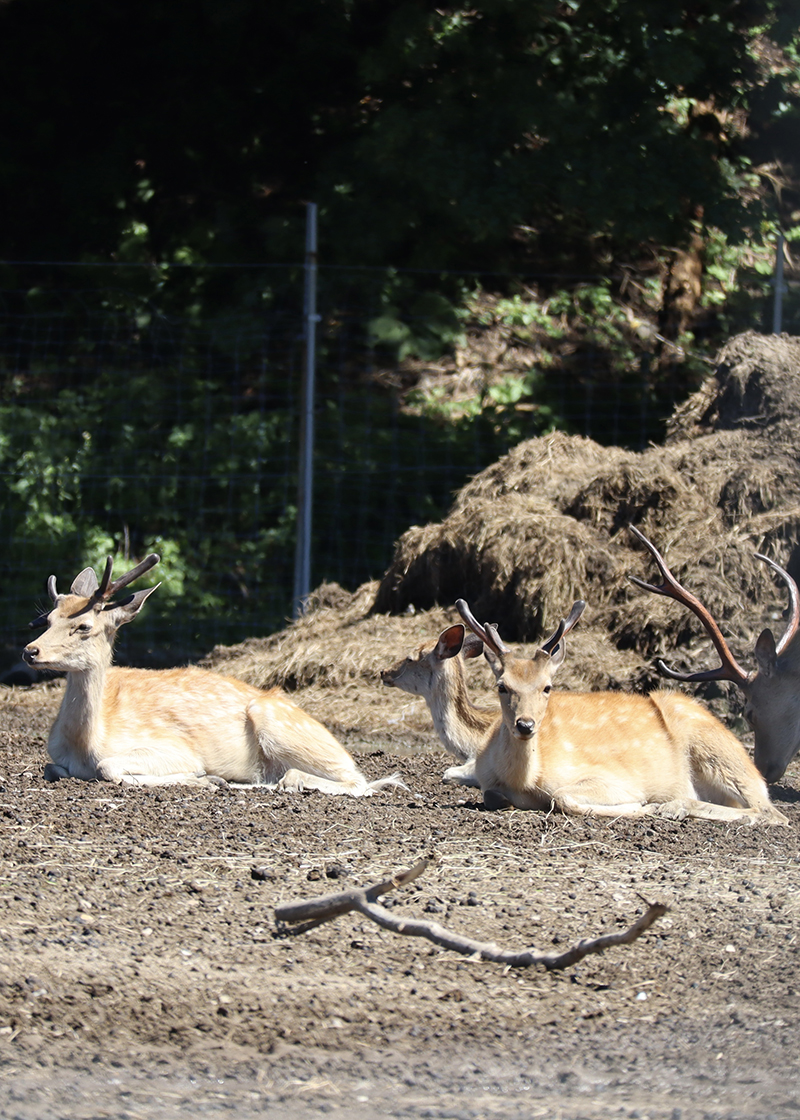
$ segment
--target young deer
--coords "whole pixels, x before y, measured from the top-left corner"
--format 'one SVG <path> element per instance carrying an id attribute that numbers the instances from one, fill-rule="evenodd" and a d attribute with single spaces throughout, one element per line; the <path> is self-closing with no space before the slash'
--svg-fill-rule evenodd
<path id="1" fill-rule="evenodd" d="M 565 655 L 564 638 L 579 618 L 585 604 L 578 602 L 549 641 L 529 659 L 515 657 L 491 624 L 480 627 L 463 599 L 456 603 L 463 620 L 486 645 L 485 654 L 495 675 L 502 710 L 475 761 L 475 772 L 488 809 L 509 805 L 525 809 L 557 808 L 566 813 L 612 816 L 658 815 L 782 824 L 787 821 L 770 803 L 766 785 L 737 739 L 701 705 L 680 693 L 656 692 L 647 697 L 615 692 L 581 694 L 552 692 L 552 680 Z"/>
<path id="2" fill-rule="evenodd" d="M 478 787 L 474 771 L 474 761 L 498 715 L 498 710 L 490 711 L 474 706 L 468 696 L 463 660 L 478 657 L 483 651 L 483 641 L 467 632 L 461 623 L 446 628 L 435 642 L 429 642 L 391 668 L 380 672 L 383 684 L 424 698 L 428 705 L 435 729 L 445 749 L 463 764 L 445 771 L 443 781 Z"/>
<path id="3" fill-rule="evenodd" d="M 764 629 L 757 639 L 754 650 L 758 668 L 749 674 L 738 665 L 711 613 L 689 592 L 679 584 L 652 543 L 636 527 L 630 526 L 631 531 L 645 545 L 658 565 L 664 582 L 657 587 L 633 576 L 628 577 L 638 587 L 673 599 L 687 607 L 699 618 L 709 635 L 720 657 L 721 663 L 717 669 L 688 673 L 672 670 L 662 661 L 658 662 L 659 670 L 671 679 L 688 682 L 718 680 L 732 681 L 742 690 L 746 700 L 744 714 L 754 732 L 754 759 L 757 767 L 768 783 L 777 782 L 800 749 L 800 643 L 796 640 L 800 615 L 800 594 L 796 583 L 789 573 L 765 555 L 754 553 L 783 579 L 789 591 L 790 615 L 785 632 L 777 644 L 770 628 Z"/>
<path id="4" fill-rule="evenodd" d="M 125 575 L 111 582 L 112 560 L 109 556 L 100 584 L 92 568 L 84 569 L 74 580 L 69 594 L 58 594 L 54 575 L 47 582 L 54 609 L 36 619 L 30 626 L 46 626 L 45 633 L 24 648 L 23 659 L 34 668 L 67 672 L 66 693 L 48 739 L 49 762 L 43 774 L 48 781 L 66 777 L 150 786 L 181 783 L 195 785 L 234 783 L 264 784 L 290 791 L 314 789 L 333 794 L 368 795 L 388 784 L 402 784 L 396 775 L 369 782 L 356 766 L 353 759 L 324 726 L 300 709 L 279 688 L 266 692 L 229 677 L 201 669 L 144 670 L 111 667 L 113 644 L 119 627 L 133 620 L 155 587 L 140 590 L 114 602 L 114 596 L 160 561 L 153 553 Z"/>

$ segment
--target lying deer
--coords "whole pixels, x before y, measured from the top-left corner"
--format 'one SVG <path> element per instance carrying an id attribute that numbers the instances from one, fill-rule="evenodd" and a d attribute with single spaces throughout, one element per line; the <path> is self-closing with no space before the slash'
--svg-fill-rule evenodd
<path id="1" fill-rule="evenodd" d="M 497 709 L 490 711 L 475 706 L 469 698 L 462 658 L 469 659 L 480 656 L 483 651 L 483 641 L 471 634 L 467 634 L 463 625 L 459 623 L 446 628 L 436 641 L 427 643 L 391 668 L 380 672 L 383 684 L 424 698 L 428 705 L 435 729 L 445 749 L 463 764 L 445 771 L 443 781 L 478 787 L 474 771 L 474 761 L 498 715 Z"/>
<path id="2" fill-rule="evenodd" d="M 426 643 L 391 668 L 380 673 L 384 684 L 424 698 L 427 702 L 436 731 L 444 748 L 464 764 L 444 771 L 443 781 L 480 788 L 474 770 L 474 761 L 499 715 L 499 708 L 489 710 L 473 705 L 468 693 L 463 661 L 478 657 L 484 652 L 484 643 L 475 635 L 466 631 L 463 624 L 458 623 L 445 629 L 436 641 Z"/>
<path id="3" fill-rule="evenodd" d="M 67 672 L 66 693 L 48 739 L 49 762 L 43 775 L 48 781 L 66 777 L 150 786 L 182 783 L 196 785 L 235 783 L 272 785 L 286 791 L 314 789 L 333 794 L 368 795 L 386 785 L 402 785 L 397 775 L 369 782 L 344 747 L 321 725 L 276 688 L 266 692 L 229 677 L 196 668 L 164 670 L 126 669 L 111 666 L 113 645 L 119 627 L 132 621 L 156 587 L 140 590 L 114 602 L 114 596 L 160 561 L 153 553 L 129 572 L 112 582 L 112 557 L 108 559 L 100 584 L 92 568 L 85 569 L 74 579 L 69 594 L 58 594 L 54 575 L 47 582 L 54 609 L 31 622 L 31 627 L 46 626 L 45 633 L 24 648 L 23 659 L 33 668 Z"/>
<path id="4" fill-rule="evenodd" d="M 659 568 L 664 581 L 658 587 L 630 575 L 630 581 L 642 589 L 671 598 L 687 607 L 699 618 L 709 635 L 720 657 L 721 663 L 717 669 L 688 673 L 672 670 L 662 661 L 657 662 L 661 672 L 672 679 L 686 682 L 709 681 L 731 681 L 739 687 L 745 696 L 744 714 L 754 733 L 754 759 L 757 767 L 768 783 L 777 782 L 800 749 L 800 644 L 795 640 L 800 620 L 800 594 L 796 583 L 789 573 L 765 555 L 754 553 L 783 579 L 789 591 L 790 615 L 785 632 L 777 643 L 770 629 L 764 629 L 757 640 L 754 651 L 758 668 L 750 674 L 740 667 L 730 650 L 716 622 L 707 609 L 677 581 L 652 543 L 637 528 L 630 526 L 631 530 L 650 552 Z"/>
<path id="5" fill-rule="evenodd" d="M 565 655 L 564 638 L 579 620 L 584 604 L 579 601 L 546 644 L 529 659 L 514 656 L 492 624 L 479 625 L 463 599 L 456 604 L 463 620 L 485 645 L 485 653 L 496 678 L 501 709 L 475 761 L 475 773 L 488 809 L 511 805 L 524 809 L 558 809 L 566 813 L 611 817 L 655 814 L 678 818 L 693 817 L 713 820 L 786 823 L 786 818 L 771 805 L 766 785 L 738 740 L 702 705 L 678 692 L 656 692 L 647 697 L 617 692 L 576 693 L 552 691 L 552 680 Z"/>

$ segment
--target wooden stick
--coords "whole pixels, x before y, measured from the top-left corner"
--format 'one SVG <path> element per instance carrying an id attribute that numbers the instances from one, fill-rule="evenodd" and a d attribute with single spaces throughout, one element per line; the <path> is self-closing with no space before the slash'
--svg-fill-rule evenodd
<path id="1" fill-rule="evenodd" d="M 599 953 L 610 947 L 632 943 L 668 910 L 664 903 L 647 904 L 649 908 L 625 930 L 582 940 L 563 952 L 549 953 L 532 948 L 520 951 L 505 950 L 492 943 L 483 943 L 452 932 L 434 922 L 397 917 L 374 900 L 381 895 L 414 880 L 425 871 L 434 857 L 425 857 L 409 869 L 368 888 L 358 888 L 297 903 L 276 907 L 274 915 L 279 926 L 305 924 L 287 933 L 301 933 L 344 913 L 357 911 L 383 928 L 399 934 L 426 938 L 438 946 L 479 959 L 500 963 L 508 967 L 521 968 L 539 964 L 547 970 L 563 969 L 576 963 L 591 954 Z"/>

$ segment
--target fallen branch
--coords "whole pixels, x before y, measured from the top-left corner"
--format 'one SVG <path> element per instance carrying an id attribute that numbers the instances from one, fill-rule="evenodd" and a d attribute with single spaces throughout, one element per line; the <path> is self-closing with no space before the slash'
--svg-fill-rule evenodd
<path id="1" fill-rule="evenodd" d="M 424 872 L 435 857 L 426 857 L 406 871 L 366 888 L 357 888 L 331 895 L 276 907 L 275 916 L 280 932 L 295 934 L 305 932 L 344 913 L 355 911 L 369 918 L 383 928 L 399 934 L 426 938 L 438 946 L 479 959 L 486 960 L 517 968 L 539 965 L 550 971 L 571 966 L 587 956 L 614 946 L 630 944 L 666 913 L 667 907 L 662 903 L 648 904 L 648 910 L 623 931 L 580 941 L 565 951 L 558 953 L 543 952 L 533 948 L 521 951 L 504 950 L 493 943 L 484 943 L 454 933 L 434 922 L 397 917 L 374 900 L 393 889 L 408 884 Z M 296 924 L 297 929 L 285 930 L 280 927 Z"/>

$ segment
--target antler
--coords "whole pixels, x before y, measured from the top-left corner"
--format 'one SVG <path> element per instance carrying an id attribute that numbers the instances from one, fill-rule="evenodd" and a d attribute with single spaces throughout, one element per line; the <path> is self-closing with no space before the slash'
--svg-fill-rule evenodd
<path id="1" fill-rule="evenodd" d="M 465 600 L 460 599 L 456 601 L 456 607 L 463 620 L 473 633 L 492 649 L 498 655 L 507 655 L 512 651 L 503 643 L 495 626 L 487 623 L 484 627 L 478 623 Z M 584 601 L 578 600 L 573 605 L 567 619 L 562 619 L 556 630 L 540 648 L 550 655 L 558 645 L 562 638 L 572 630 L 579 620 L 586 606 Z"/>
<path id="2" fill-rule="evenodd" d="M 562 619 L 556 630 L 541 647 L 544 652 L 551 654 L 558 645 L 562 638 L 572 630 L 579 620 L 586 606 L 586 602 L 578 599 L 573 605 L 567 619 Z"/>
<path id="3" fill-rule="evenodd" d="M 749 676 L 739 665 L 730 650 L 715 620 L 697 598 L 680 585 L 667 567 L 664 559 L 652 543 L 635 526 L 629 526 L 630 531 L 644 544 L 654 559 L 664 579 L 661 585 L 650 584 L 630 574 L 627 578 L 641 589 L 671 598 L 687 607 L 699 618 L 712 641 L 720 657 L 721 663 L 717 669 L 691 673 L 685 673 L 670 669 L 662 660 L 657 663 L 661 672 L 672 679 L 688 682 L 723 680 L 731 681 L 741 686 L 748 682 Z"/>
<path id="4" fill-rule="evenodd" d="M 130 584 L 159 563 L 160 557 L 156 554 L 149 554 L 144 560 L 118 579 L 112 582 L 110 578 L 113 566 L 113 557 L 108 556 L 102 579 L 93 597 L 97 600 L 109 600 L 119 591 Z"/>
<path id="5" fill-rule="evenodd" d="M 790 599 L 790 616 L 785 632 L 776 647 L 776 654 L 781 655 L 795 636 L 800 622 L 800 595 L 797 584 L 788 572 L 767 556 L 760 553 L 755 553 L 756 558 L 763 561 L 782 577 L 788 588 Z"/>
<path id="6" fill-rule="evenodd" d="M 456 607 L 461 617 L 465 623 L 473 632 L 478 637 L 494 652 L 501 657 L 512 652 L 502 641 L 495 626 L 487 623 L 484 627 L 478 623 L 464 599 L 457 599 Z"/>

